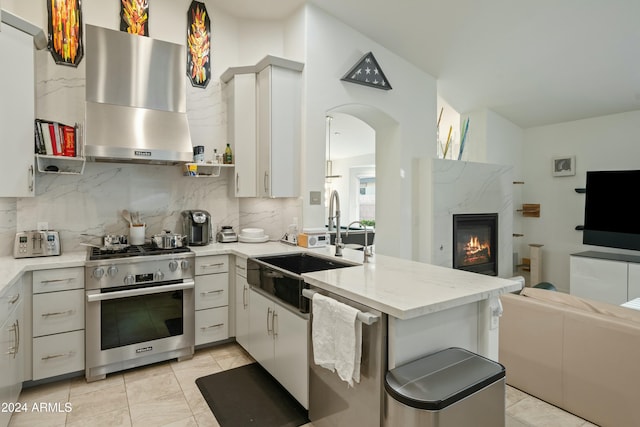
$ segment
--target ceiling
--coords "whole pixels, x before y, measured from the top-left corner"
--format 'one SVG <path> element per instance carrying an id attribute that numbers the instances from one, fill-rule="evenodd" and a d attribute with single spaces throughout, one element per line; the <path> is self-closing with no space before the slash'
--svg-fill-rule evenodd
<path id="1" fill-rule="evenodd" d="M 360 0 L 308 0 L 363 34 L 412 63 L 437 79 L 439 95 L 460 113 L 488 108 L 523 128 L 564 122 L 640 109 L 640 0 L 540 0 L 527 2 L 510 0 Z M 235 16 L 256 19 L 282 19 L 304 4 L 304 0 L 212 0 L 215 5 Z"/>

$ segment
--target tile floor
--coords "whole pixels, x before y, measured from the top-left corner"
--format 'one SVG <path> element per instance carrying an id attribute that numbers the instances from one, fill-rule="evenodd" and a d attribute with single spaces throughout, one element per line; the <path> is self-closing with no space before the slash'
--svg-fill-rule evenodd
<path id="1" fill-rule="evenodd" d="M 13 415 L 9 427 L 27 426 L 31 427 L 90 426 L 94 427 L 135 426 L 153 427 L 160 426 L 184 427 L 191 426 L 219 426 L 195 384 L 195 378 L 250 363 L 254 360 L 236 344 L 224 345 L 198 350 L 192 360 L 181 362 L 171 361 L 120 373 L 109 374 L 105 380 L 86 384 L 84 378 L 77 378 L 24 389 L 18 401 L 27 403 L 28 408 L 33 408 L 33 404 L 49 404 L 50 409 L 39 412 L 30 411 Z M 594 425 L 515 389 L 507 386 L 507 427 L 537 427 L 592 426 Z M 71 411 L 65 412 L 65 403 L 70 403 Z M 304 427 L 313 427 L 310 423 Z"/>

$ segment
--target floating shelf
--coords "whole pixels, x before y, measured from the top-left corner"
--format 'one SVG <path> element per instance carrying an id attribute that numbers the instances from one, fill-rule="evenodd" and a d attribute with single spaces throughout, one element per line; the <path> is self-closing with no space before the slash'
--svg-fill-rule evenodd
<path id="1" fill-rule="evenodd" d="M 540 217 L 540 204 L 523 204 L 521 209 L 518 209 L 517 212 L 521 212 L 523 217 Z"/>
<path id="2" fill-rule="evenodd" d="M 586 192 L 586 188 L 575 188 L 575 192 L 581 194 L 587 193 Z"/>
<path id="3" fill-rule="evenodd" d="M 531 272 L 531 262 L 530 258 L 524 258 L 523 256 L 522 261 L 522 263 L 515 266 L 523 271 Z"/>
<path id="4" fill-rule="evenodd" d="M 223 168 L 232 168 L 235 166 L 232 164 L 211 164 L 185 163 L 183 167 L 184 176 L 195 178 L 212 178 L 219 177 Z M 191 175 L 191 169 L 195 165 L 195 175 Z"/>
<path id="5" fill-rule="evenodd" d="M 87 160 L 83 157 L 75 157 L 57 156 L 36 154 L 37 167 L 39 172 L 44 173 L 78 175 L 83 174 L 84 168 Z M 58 170 L 51 170 L 54 166 Z"/>

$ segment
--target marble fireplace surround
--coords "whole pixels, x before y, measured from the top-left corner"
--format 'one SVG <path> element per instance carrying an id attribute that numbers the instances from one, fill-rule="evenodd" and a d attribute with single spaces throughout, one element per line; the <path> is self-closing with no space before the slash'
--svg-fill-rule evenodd
<path id="1" fill-rule="evenodd" d="M 453 214 L 475 214 L 498 213 L 498 277 L 513 277 L 513 219 L 514 215 L 512 166 L 437 159 L 430 158 L 419 160 L 418 197 L 420 209 L 416 220 L 420 234 L 424 238 L 418 239 L 418 260 L 446 267 L 453 268 Z"/>

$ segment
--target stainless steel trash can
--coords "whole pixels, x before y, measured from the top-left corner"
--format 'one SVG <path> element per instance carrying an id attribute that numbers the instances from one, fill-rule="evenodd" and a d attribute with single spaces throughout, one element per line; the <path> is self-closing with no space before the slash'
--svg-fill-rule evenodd
<path id="1" fill-rule="evenodd" d="M 505 368 L 498 363 L 461 348 L 448 348 L 388 371 L 385 378 L 385 390 L 383 414 L 383 426 L 388 427 L 462 427 L 466 426 L 481 427 L 505 427 Z"/>

